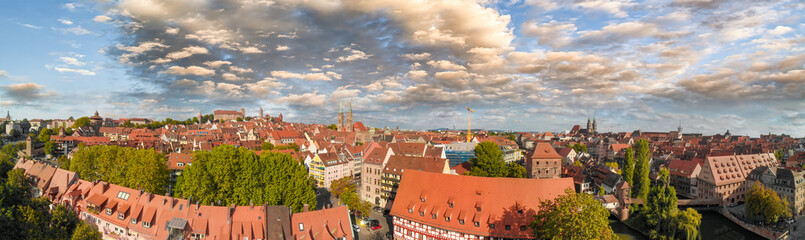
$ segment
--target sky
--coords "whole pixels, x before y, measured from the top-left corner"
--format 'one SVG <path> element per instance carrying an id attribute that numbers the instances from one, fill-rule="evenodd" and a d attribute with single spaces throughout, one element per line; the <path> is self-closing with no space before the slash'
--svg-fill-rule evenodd
<path id="1" fill-rule="evenodd" d="M 467 107 L 473 108 L 473 128 L 525 131 L 564 131 L 595 117 L 599 131 L 671 131 L 681 123 L 684 132 L 709 134 L 726 133 L 755 136 L 771 132 L 805 137 L 805 2 L 753 0 L 570 0 L 239 0 L 217 1 L 193 0 L 90 0 L 86 1 L 6 1 L 0 11 L 0 112 L 10 111 L 13 118 L 45 119 L 87 116 L 97 111 L 105 118 L 135 117 L 184 119 L 218 109 L 238 110 L 245 107 L 248 116 L 255 116 L 259 107 L 272 117 L 282 113 L 287 122 L 335 123 L 338 109 L 352 107 L 356 120 L 370 126 L 408 129 L 467 128 Z"/>

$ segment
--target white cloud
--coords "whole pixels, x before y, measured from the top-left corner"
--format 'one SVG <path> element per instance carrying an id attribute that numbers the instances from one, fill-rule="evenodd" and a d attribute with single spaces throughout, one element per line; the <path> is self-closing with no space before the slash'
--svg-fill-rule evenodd
<path id="1" fill-rule="evenodd" d="M 9 76 L 7 72 L 8 71 L 2 70 L 0 70 L 0 77 L 9 77 Z"/>
<path id="2" fill-rule="evenodd" d="M 180 29 L 178 28 L 167 27 L 165 31 L 167 34 L 171 34 L 173 35 L 178 34 Z"/>
<path id="3" fill-rule="evenodd" d="M 444 70 L 467 70 L 464 66 L 456 64 L 447 60 L 443 60 L 435 61 L 432 60 L 427 62 L 427 64 L 435 68 L 438 68 Z"/>
<path id="4" fill-rule="evenodd" d="M 84 35 L 92 33 L 88 30 L 87 30 L 80 26 L 76 26 L 74 27 L 63 29 L 63 31 L 77 35 Z"/>
<path id="5" fill-rule="evenodd" d="M 242 47 L 244 48 L 240 48 L 240 51 L 244 53 L 249 54 L 263 53 L 263 51 L 256 47 Z"/>
<path id="6" fill-rule="evenodd" d="M 320 73 L 312 73 L 304 74 L 296 73 L 285 71 L 270 71 L 271 75 L 274 77 L 288 79 L 286 78 L 297 79 L 302 79 L 310 81 L 330 81 L 333 79 L 328 74 Z M 340 75 L 337 77 L 340 78 Z"/>
<path id="7" fill-rule="evenodd" d="M 197 66 L 182 67 L 178 66 L 172 66 L 165 71 L 165 73 L 176 75 L 187 75 L 206 76 L 210 76 L 215 75 L 215 71 L 213 70 Z"/>
<path id="8" fill-rule="evenodd" d="M 215 60 L 217 61 L 208 61 L 203 63 L 203 64 L 213 68 L 217 68 L 224 65 L 228 65 L 232 64 L 231 62 L 227 61 L 219 60 Z"/>
<path id="9" fill-rule="evenodd" d="M 364 52 L 356 49 L 346 48 L 343 50 L 346 51 L 350 53 L 350 54 L 351 55 L 338 57 L 335 62 L 349 62 L 357 60 L 366 59 L 372 56 L 371 54 L 367 54 Z"/>
<path id="10" fill-rule="evenodd" d="M 93 21 L 103 23 L 103 22 L 107 22 L 111 20 L 113 18 L 103 15 L 98 15 L 93 18 Z"/>
<path id="11" fill-rule="evenodd" d="M 62 18 L 58 19 L 59 22 L 66 25 L 72 25 L 73 23 L 73 22 L 66 18 Z"/>
<path id="12" fill-rule="evenodd" d="M 207 54 L 209 53 L 207 49 L 202 47 L 194 46 L 184 47 L 181 51 L 172 52 L 166 55 L 167 58 L 174 59 L 174 60 L 186 58 L 197 54 Z"/>
<path id="13" fill-rule="evenodd" d="M 534 36 L 538 38 L 538 43 L 543 45 L 550 46 L 553 48 L 560 48 L 569 44 L 572 40 L 571 36 L 577 29 L 574 23 L 570 22 L 558 22 L 554 20 L 547 23 L 539 24 L 533 21 L 527 21 L 523 23 L 522 28 L 523 33 L 529 36 Z"/>
<path id="14" fill-rule="evenodd" d="M 32 25 L 32 24 L 19 23 L 19 25 L 29 28 L 39 30 L 41 29 L 41 26 Z"/>
<path id="15" fill-rule="evenodd" d="M 313 91 L 312 93 L 296 94 L 289 94 L 276 100 L 281 103 L 286 103 L 290 105 L 302 106 L 315 107 L 319 107 L 323 106 L 327 103 L 327 99 L 326 95 L 322 94 L 318 94 L 318 91 Z"/>
<path id="16" fill-rule="evenodd" d="M 74 3 L 67 3 L 63 5 L 63 7 L 70 11 L 75 11 L 77 7 L 80 7 L 81 5 L 82 4 Z"/>
<path id="17" fill-rule="evenodd" d="M 405 58 L 413 61 L 426 60 L 430 58 L 431 54 L 426 52 L 417 54 L 410 53 L 412 54 L 407 54 L 401 55 Z"/>
<path id="18" fill-rule="evenodd" d="M 61 73 L 77 73 L 83 75 L 92 76 L 96 75 L 96 73 L 88 70 L 82 69 L 76 69 L 60 67 L 54 67 L 55 70 Z"/>
<path id="19" fill-rule="evenodd" d="M 82 66 L 86 64 L 82 62 L 75 58 L 69 57 L 60 57 L 59 60 L 65 63 L 65 64 L 77 66 Z"/>
<path id="20" fill-rule="evenodd" d="M 223 75 L 222 73 L 222 78 L 227 81 L 239 81 L 244 79 L 232 73 L 224 73 Z"/>
<path id="21" fill-rule="evenodd" d="M 769 34 L 776 35 L 782 35 L 793 31 L 793 29 L 789 27 L 785 26 L 777 26 L 776 28 L 769 30 L 768 31 Z"/>
<path id="22" fill-rule="evenodd" d="M 229 67 L 230 71 L 235 72 L 240 74 L 249 73 L 253 72 L 253 70 L 248 68 L 243 68 L 235 66 L 231 66 Z"/>
<path id="23" fill-rule="evenodd" d="M 285 51 L 290 49 L 290 47 L 283 45 L 277 45 L 276 49 L 274 50 L 281 51 Z"/>

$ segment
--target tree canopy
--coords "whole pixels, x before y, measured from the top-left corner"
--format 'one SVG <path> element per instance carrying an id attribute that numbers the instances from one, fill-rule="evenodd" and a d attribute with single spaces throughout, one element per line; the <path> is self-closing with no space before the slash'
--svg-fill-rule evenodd
<path id="1" fill-rule="evenodd" d="M 3 239 L 17 239 L 21 240 L 32 239 L 69 239 L 74 235 L 74 231 L 80 222 L 76 214 L 65 207 L 61 205 L 57 206 L 51 211 L 49 207 L 50 201 L 46 198 L 31 198 L 31 184 L 26 177 L 23 169 L 15 169 L 3 173 L 0 179 L 0 232 Z"/>
<path id="2" fill-rule="evenodd" d="M 765 187 L 758 183 L 754 183 L 746 195 L 746 211 L 748 215 L 760 217 L 764 219 L 768 223 L 774 223 L 781 219 L 791 217 L 791 210 L 788 201 L 784 198 L 780 198 L 774 190 Z"/>
<path id="3" fill-rule="evenodd" d="M 650 159 L 649 145 L 647 140 L 641 138 L 636 144 L 636 160 L 635 167 L 632 180 L 634 183 L 632 193 L 633 197 L 638 198 L 645 199 L 649 191 L 650 181 L 649 177 Z"/>
<path id="4" fill-rule="evenodd" d="M 565 195 L 560 196 L 553 200 L 549 200 L 541 201 L 539 210 L 530 226 L 535 236 L 539 236 L 542 239 L 617 239 L 617 235 L 615 235 L 609 224 L 608 219 L 610 214 L 608 210 L 602 206 L 600 202 L 592 198 L 589 194 L 583 193 L 576 193 L 572 190 L 566 188 Z"/>
<path id="5" fill-rule="evenodd" d="M 77 128 L 87 126 L 91 126 L 91 122 L 89 117 L 82 117 L 75 120 L 75 121 L 72 127 L 75 128 Z"/>
<path id="6" fill-rule="evenodd" d="M 496 143 L 489 141 L 484 141 L 475 146 L 475 158 L 470 160 L 471 168 L 468 174 L 472 176 L 493 177 L 501 177 L 524 178 L 526 177 L 526 169 L 518 164 L 514 163 L 505 164 L 500 148 Z"/>
<path id="7" fill-rule="evenodd" d="M 98 179 L 123 186 L 135 189 L 143 189 L 146 191 L 157 194 L 165 194 L 169 181 L 170 173 L 167 168 L 166 159 L 164 155 L 158 153 L 152 149 L 145 149 L 141 150 L 111 145 L 99 145 L 81 148 L 70 161 L 69 170 L 77 173 L 83 180 L 92 181 Z"/>
<path id="8" fill-rule="evenodd" d="M 360 199 L 358 194 L 356 193 L 357 188 L 351 177 L 343 177 L 343 178 L 332 181 L 330 185 L 331 192 L 335 197 L 339 198 L 342 203 L 348 206 L 349 210 L 357 211 L 366 214 L 370 211 L 371 203 Z"/>
<path id="9" fill-rule="evenodd" d="M 649 230 L 649 234 L 652 239 L 700 239 L 699 229 L 701 222 L 701 216 L 696 210 L 689 208 L 684 211 L 680 211 L 677 206 L 677 200 L 675 188 L 662 184 L 652 187 L 647 196 L 646 204 L 643 208 L 642 213 Z"/>
<path id="10" fill-rule="evenodd" d="M 584 152 L 584 153 L 588 152 L 587 146 L 583 144 L 577 143 L 573 145 L 571 146 L 572 145 L 567 146 L 575 150 L 575 152 L 580 153 Z"/>
<path id="11" fill-rule="evenodd" d="M 629 146 L 626 150 L 625 154 L 624 165 L 622 171 L 622 175 L 625 181 L 631 185 L 629 186 L 634 186 L 633 178 L 634 176 L 635 163 L 634 159 L 633 150 L 631 146 Z"/>
<path id="12" fill-rule="evenodd" d="M 186 167 L 182 175 L 178 178 L 174 194 L 202 204 L 226 205 L 231 204 L 243 205 L 256 204 L 284 205 L 289 207 L 295 212 L 300 212 L 304 204 L 316 206 L 315 186 L 304 165 L 293 159 L 290 155 L 282 153 L 264 152 L 259 156 L 252 151 L 228 145 L 220 145 L 207 152 L 194 152 L 194 163 L 190 166 Z"/>

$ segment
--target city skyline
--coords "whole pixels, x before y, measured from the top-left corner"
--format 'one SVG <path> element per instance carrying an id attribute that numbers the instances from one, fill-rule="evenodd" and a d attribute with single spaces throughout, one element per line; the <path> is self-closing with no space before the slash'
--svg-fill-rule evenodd
<path id="1" fill-rule="evenodd" d="M 411 129 L 466 128 L 466 105 L 479 111 L 473 114 L 473 128 L 525 131 L 563 131 L 586 122 L 587 117 L 598 119 L 600 131 L 672 131 L 681 120 L 684 131 L 708 134 L 723 133 L 756 136 L 770 132 L 805 136 L 805 23 L 805 3 L 795 1 L 755 2 L 588 0 L 565 3 L 550 1 L 432 1 L 417 3 L 402 1 L 248 1 L 230 2 L 125 0 L 45 3 L 10 2 L 1 10 L 0 31 L 7 33 L 0 43 L 0 112 L 10 111 L 13 118 L 60 118 L 90 116 L 97 110 L 104 117 L 119 118 L 134 117 L 183 119 L 218 109 L 247 109 L 247 115 L 254 116 L 259 106 L 273 116 L 282 113 L 289 122 L 335 124 L 339 101 L 353 100 L 356 120 L 372 126 Z"/>

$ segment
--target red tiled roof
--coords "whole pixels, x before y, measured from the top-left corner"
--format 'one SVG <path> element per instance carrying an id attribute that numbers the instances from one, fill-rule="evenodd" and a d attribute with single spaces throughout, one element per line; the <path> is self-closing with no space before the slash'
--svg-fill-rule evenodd
<path id="1" fill-rule="evenodd" d="M 531 159 L 560 159 L 562 158 L 549 143 L 539 142 L 535 146 L 533 151 L 529 154 L 528 158 Z"/>
<path id="2" fill-rule="evenodd" d="M 391 215 L 441 229 L 476 235 L 506 238 L 531 238 L 530 231 L 520 231 L 520 226 L 528 226 L 539 208 L 540 200 L 551 200 L 565 193 L 565 189 L 574 189 L 573 180 L 569 178 L 541 179 L 494 178 L 441 174 L 418 171 L 405 171 L 402 177 L 393 207 L 391 211 Z M 512 230 L 505 230 L 505 225 L 510 225 Z M 479 225 L 475 226 L 473 221 L 478 221 Z M 494 224 L 495 228 L 491 229 L 489 224 Z M 436 213 L 436 218 L 431 217 Z M 460 220 L 464 221 L 463 225 Z"/>
<path id="3" fill-rule="evenodd" d="M 410 156 L 393 155 L 389 159 L 383 171 L 385 173 L 400 175 L 404 174 L 404 170 L 413 170 L 437 173 L 448 173 L 446 168 L 449 166 L 447 159 L 436 158 L 432 157 L 414 157 Z"/>
<path id="4" fill-rule="evenodd" d="M 306 240 L 310 239 L 315 240 L 328 240 L 343 237 L 349 240 L 354 239 L 353 233 L 347 207 L 341 206 L 333 208 L 307 212 L 296 213 L 291 216 L 293 238 L 299 240 Z M 302 227 L 300 230 L 300 223 Z"/>

